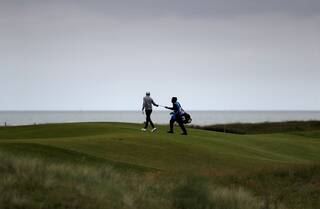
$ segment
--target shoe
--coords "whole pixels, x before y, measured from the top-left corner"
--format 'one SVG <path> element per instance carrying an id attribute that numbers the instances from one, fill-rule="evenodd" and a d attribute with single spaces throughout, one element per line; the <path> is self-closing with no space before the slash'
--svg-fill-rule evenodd
<path id="1" fill-rule="evenodd" d="M 168 133 L 172 133 L 173 134 L 175 132 L 171 131 L 166 132 Z"/>
<path id="2" fill-rule="evenodd" d="M 147 130 L 144 128 L 142 128 L 141 131 L 145 132 Z"/>
<path id="3" fill-rule="evenodd" d="M 152 129 L 151 132 L 154 132 L 158 129 L 156 127 Z"/>
<path id="4" fill-rule="evenodd" d="M 186 133 L 181 133 L 181 135 L 189 135 Z"/>

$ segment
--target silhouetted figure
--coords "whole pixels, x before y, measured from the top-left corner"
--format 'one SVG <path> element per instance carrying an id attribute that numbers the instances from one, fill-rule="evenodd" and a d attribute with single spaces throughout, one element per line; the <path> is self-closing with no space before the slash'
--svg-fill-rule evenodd
<path id="1" fill-rule="evenodd" d="M 152 109 L 152 107 L 153 105 L 157 107 L 160 105 L 156 104 L 150 96 L 150 92 L 146 92 L 146 95 L 143 99 L 143 103 L 142 110 L 143 114 L 145 110 L 146 118 L 145 127 L 140 130 L 145 131 L 146 131 L 148 127 L 149 122 L 152 127 L 152 132 L 156 131 L 157 129 L 154 125 L 151 119 Z"/>
<path id="2" fill-rule="evenodd" d="M 174 133 L 173 130 L 174 123 L 177 122 L 181 128 L 183 132 L 182 135 L 187 135 L 187 131 L 186 130 L 183 122 L 182 115 L 184 114 L 184 110 L 182 108 L 180 104 L 177 100 L 177 97 L 172 97 L 172 99 L 171 101 L 173 105 L 172 107 L 166 107 L 164 108 L 172 110 L 174 111 L 170 114 L 172 115 L 170 121 L 170 131 L 169 129 L 168 133 Z"/>

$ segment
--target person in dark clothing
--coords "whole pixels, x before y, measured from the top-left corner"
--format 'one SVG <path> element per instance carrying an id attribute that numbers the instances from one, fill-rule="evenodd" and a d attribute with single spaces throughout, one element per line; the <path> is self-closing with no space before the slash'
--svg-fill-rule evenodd
<path id="1" fill-rule="evenodd" d="M 146 131 L 148 127 L 149 122 L 152 128 L 152 132 L 156 131 L 157 129 L 154 125 L 151 119 L 152 109 L 152 107 L 153 105 L 157 107 L 160 105 L 156 104 L 150 96 L 150 92 L 147 92 L 145 97 L 143 99 L 142 112 L 146 114 L 146 118 L 145 127 L 140 130 L 145 131 Z"/>
<path id="2" fill-rule="evenodd" d="M 170 114 L 172 115 L 170 121 L 170 131 L 169 129 L 168 133 L 174 133 L 173 130 L 174 123 L 177 122 L 182 130 L 183 131 L 182 135 L 187 135 L 187 129 L 186 131 L 182 118 L 182 114 L 183 116 L 184 111 L 181 106 L 179 102 L 177 101 L 177 97 L 172 97 L 172 99 L 171 101 L 173 105 L 172 107 L 166 107 L 164 108 L 172 110 L 174 111 Z"/>

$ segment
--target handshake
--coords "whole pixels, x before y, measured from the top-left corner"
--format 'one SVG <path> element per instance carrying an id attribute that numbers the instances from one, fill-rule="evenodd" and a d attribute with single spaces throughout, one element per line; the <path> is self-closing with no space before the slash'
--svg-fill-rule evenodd
<path id="1" fill-rule="evenodd" d="M 159 106 L 167 109 L 171 109 L 167 106 L 157 105 L 158 108 Z"/>
<path id="2" fill-rule="evenodd" d="M 171 108 L 167 106 L 157 105 L 159 104 L 154 104 L 154 106 L 158 107 L 162 107 L 167 109 L 171 109 Z M 145 112 L 143 107 L 142 112 L 143 115 Z"/>

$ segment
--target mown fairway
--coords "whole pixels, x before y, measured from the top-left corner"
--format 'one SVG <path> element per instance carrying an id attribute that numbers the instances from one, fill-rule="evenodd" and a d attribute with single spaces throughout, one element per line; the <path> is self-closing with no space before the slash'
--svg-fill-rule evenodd
<path id="1" fill-rule="evenodd" d="M 239 135 L 220 133 L 194 129 L 189 129 L 189 136 L 180 136 L 178 126 L 174 135 L 166 134 L 167 127 L 161 125 L 156 133 L 140 132 L 141 125 L 135 124 L 109 123 L 77 123 L 75 124 L 57 124 L 0 128 L 0 152 L 22 159 L 38 159 L 48 163 L 60 163 L 78 166 L 88 166 L 93 169 L 108 165 L 118 173 L 136 172 L 138 176 L 152 173 L 162 176 L 197 176 L 223 186 L 240 186 L 247 189 L 259 197 L 264 198 L 264 192 L 262 188 L 266 185 L 265 194 L 270 195 L 286 207 L 302 208 L 302 204 L 307 208 L 319 207 L 320 201 L 316 195 L 320 194 L 319 169 L 317 165 L 320 161 L 320 131 L 300 132 L 293 132 L 282 134 Z M 295 191 L 287 196 L 282 193 L 291 193 L 291 189 L 298 189 L 302 186 L 307 186 L 307 191 Z M 267 188 L 268 181 L 278 182 L 274 187 Z M 260 207 L 278 207 L 278 203 L 273 206 L 267 202 Z M 312 195 L 304 202 L 304 193 Z M 300 173 L 308 176 L 300 179 Z M 175 208 L 189 208 L 181 205 Z M 299 185 L 294 185 L 297 181 L 301 181 Z"/>

